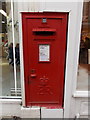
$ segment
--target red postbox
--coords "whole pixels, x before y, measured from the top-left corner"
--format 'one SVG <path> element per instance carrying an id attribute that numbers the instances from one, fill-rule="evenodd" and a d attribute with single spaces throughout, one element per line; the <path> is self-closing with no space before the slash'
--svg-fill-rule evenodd
<path id="1" fill-rule="evenodd" d="M 33 13 L 22 13 L 22 18 L 23 38 L 23 47 L 24 63 L 24 67 L 25 87 L 25 94 L 26 106 L 38 105 L 41 106 L 58 106 L 63 107 L 64 86 L 65 71 L 65 67 L 66 47 L 66 43 L 67 23 L 67 18 L 68 14 L 66 13 L 46 12 L 38 13 L 40 12 L 37 12 Z"/>

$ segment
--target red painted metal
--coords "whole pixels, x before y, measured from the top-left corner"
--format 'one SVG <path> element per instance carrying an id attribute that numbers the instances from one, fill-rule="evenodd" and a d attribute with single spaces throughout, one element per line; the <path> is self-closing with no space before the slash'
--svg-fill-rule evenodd
<path id="1" fill-rule="evenodd" d="M 37 28 L 32 30 L 34 32 L 56 32 L 56 29 L 44 28 Z"/>
<path id="2" fill-rule="evenodd" d="M 26 106 L 38 105 L 41 106 L 56 106 L 63 107 L 63 103 L 64 87 L 64 76 L 65 66 L 66 46 L 66 42 L 67 22 L 67 18 L 68 14 L 67 13 L 45 12 L 40 13 L 38 12 L 32 13 L 28 13 L 24 12 L 26 13 L 22 13 L 22 18 L 23 38 L 23 48 L 24 62 L 24 66 L 25 86 L 25 92 Z M 39 61 L 39 45 L 50 45 L 50 61 Z M 44 23 L 43 24 L 42 19 L 45 18 L 47 19 L 46 23 Z M 39 32 L 39 34 L 34 34 L 34 32 Z M 53 34 L 51 33 L 54 32 Z"/>

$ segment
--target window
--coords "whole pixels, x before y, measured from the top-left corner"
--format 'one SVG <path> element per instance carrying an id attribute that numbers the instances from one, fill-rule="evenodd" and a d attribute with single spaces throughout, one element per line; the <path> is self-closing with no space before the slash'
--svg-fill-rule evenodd
<path id="1" fill-rule="evenodd" d="M 2 24 L 0 26 L 2 26 L 2 29 L 0 31 L 0 52 L 1 50 L 0 55 L 0 68 L 2 71 L 0 82 L 2 89 L 0 93 L 0 96 L 3 97 L 14 97 L 21 96 L 21 90 L 20 73 L 20 60 L 19 43 L 19 36 L 18 32 L 19 34 L 18 27 L 19 29 L 18 22 L 18 6 L 16 2 L 13 3 L 9 2 L 1 2 L 0 4 L 2 4 L 1 8 L 0 9 L 1 22 Z"/>
<path id="2" fill-rule="evenodd" d="M 90 89 L 90 81 L 89 83 L 90 79 L 90 0 L 88 2 L 84 2 L 83 11 L 82 27 L 81 35 L 80 48 L 79 60 L 78 71 L 78 75 L 77 80 L 78 78 L 77 85 L 77 90 L 87 91 L 88 89 L 89 87 Z"/>

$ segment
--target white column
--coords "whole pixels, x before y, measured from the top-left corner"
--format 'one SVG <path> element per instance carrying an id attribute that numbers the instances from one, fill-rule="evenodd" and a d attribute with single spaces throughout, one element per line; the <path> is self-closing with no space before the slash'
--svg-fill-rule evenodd
<path id="1" fill-rule="evenodd" d="M 17 91 L 17 86 L 16 73 L 16 66 L 15 53 L 15 40 L 14 36 L 15 38 L 14 25 L 14 18 L 13 11 L 14 13 L 13 8 L 13 0 L 11 0 L 11 10 L 12 22 L 12 31 L 13 43 L 13 51 L 14 63 L 14 74 L 15 86 L 15 94 Z"/>

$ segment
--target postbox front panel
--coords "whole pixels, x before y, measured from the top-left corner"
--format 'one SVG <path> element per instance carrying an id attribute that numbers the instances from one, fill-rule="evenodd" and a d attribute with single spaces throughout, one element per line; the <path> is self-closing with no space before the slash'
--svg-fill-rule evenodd
<path id="1" fill-rule="evenodd" d="M 25 92 L 26 102 L 26 106 L 37 105 L 43 106 L 48 105 L 58 105 L 61 107 L 63 107 L 63 103 L 64 85 L 64 77 L 65 65 L 66 45 L 66 39 L 67 19 L 67 14 L 65 13 L 54 13 L 47 12 L 43 13 L 24 13 L 22 14 L 23 38 L 23 44 L 24 66 L 25 86 Z"/>

